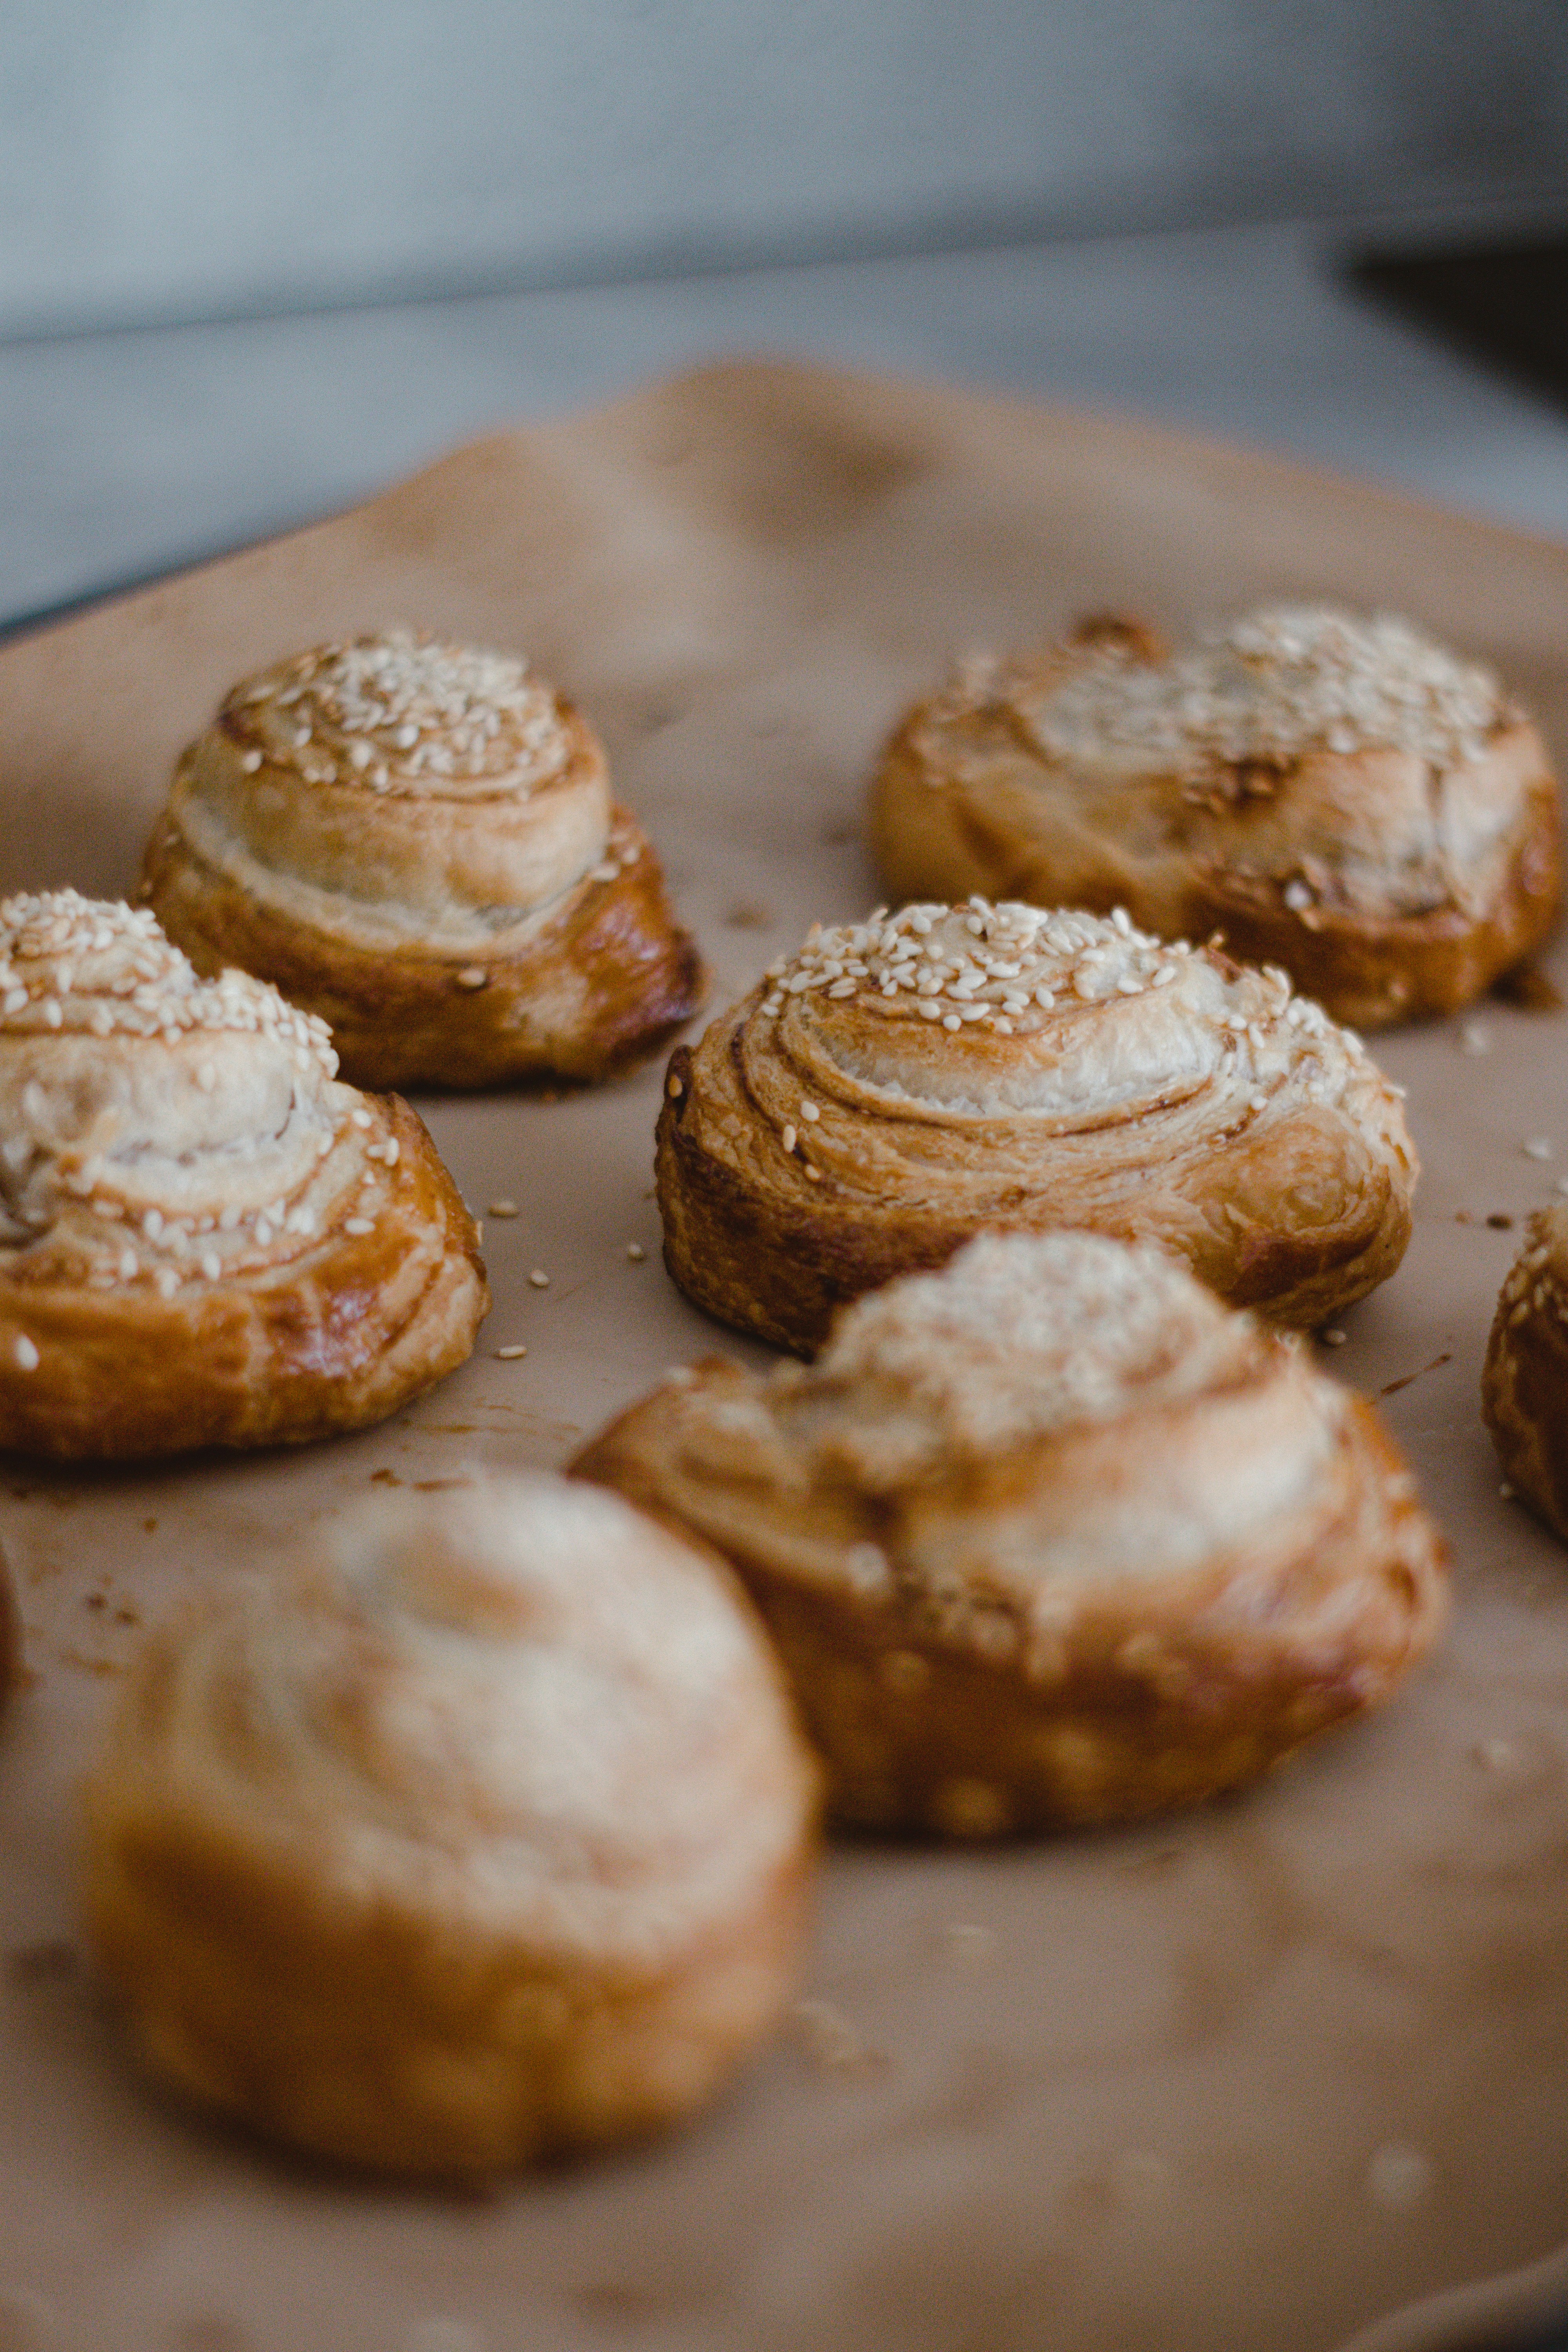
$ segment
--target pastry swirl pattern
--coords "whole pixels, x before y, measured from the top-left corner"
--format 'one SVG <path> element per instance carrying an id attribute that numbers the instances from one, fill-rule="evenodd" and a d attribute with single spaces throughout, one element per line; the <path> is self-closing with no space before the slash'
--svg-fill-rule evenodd
<path id="1" fill-rule="evenodd" d="M 1365 619 L 1316 606 L 1264 608 L 1174 653 L 1139 625 L 1101 618 L 1036 656 L 965 662 L 943 689 L 911 708 L 892 736 L 870 798 L 875 849 L 890 885 L 908 897 L 988 895 L 1109 909 L 1117 903 L 1162 937 L 1204 936 L 1219 926 L 1237 956 L 1279 963 L 1336 1017 L 1367 1027 L 1466 1003 L 1541 942 L 1561 894 L 1559 794 L 1541 736 L 1485 667 L 1459 659 L 1395 615 Z"/>
<path id="2" fill-rule="evenodd" d="M 538 1476 L 474 1484 L 435 1497 L 375 1497 L 321 1528 L 267 1580 L 212 1592 L 149 1639 L 88 1793 L 89 1911 L 100 1952 L 153 2065 L 196 2097 L 310 2149 L 387 2169 L 430 2174 L 493 2170 L 552 2148 L 612 2139 L 674 2120 L 704 2099 L 773 2021 L 792 1980 L 813 1843 L 816 1781 L 762 1633 L 720 1564 L 604 1493 Z"/>
<path id="3" fill-rule="evenodd" d="M 1285 1323 L 1318 1324 L 1386 1277 L 1404 1253 L 1417 1165 L 1397 1096 L 1352 1036 L 1292 992 L 1283 972 L 1241 968 L 1218 952 L 1142 935 L 1121 911 L 1110 919 L 975 899 L 954 908 L 921 904 L 813 936 L 671 1064 L 658 1129 L 658 1183 L 670 1272 L 700 1306 L 803 1354 L 822 1342 L 833 1307 L 900 1272 L 940 1264 L 980 1227 L 1078 1227 L 1163 1242 L 1221 1295 Z"/>
<path id="4" fill-rule="evenodd" d="M 148 846 L 141 889 L 169 933 L 207 973 L 237 962 L 330 1022 L 345 1072 L 366 1085 L 479 1085 L 541 1071 L 593 1078 L 654 1048 L 699 1001 L 700 966 L 690 939 L 673 923 L 656 857 L 632 816 L 613 803 L 604 750 L 581 715 L 511 656 L 392 634 L 311 649 L 237 687 L 178 764 L 168 806 Z"/>
<path id="5" fill-rule="evenodd" d="M 58 1457 L 96 1458 L 300 1441 L 381 1418 L 465 1359 L 489 1299 L 473 1226 L 421 1123 L 399 1099 L 367 1097 L 339 1082 L 325 1025 L 237 971 L 206 982 L 163 936 L 152 913 L 60 891 L 0 903 L 0 1444 Z"/>
<path id="6" fill-rule="evenodd" d="M 834 1807 L 851 1821 L 969 1835 L 1129 1816 L 1199 1797 L 1259 1771 L 1310 1733 L 1381 1698 L 1432 1639 L 1445 1611 L 1440 1544 L 1371 1408 L 1317 1372 L 1305 1349 L 1227 1309 L 1162 1252 L 1075 1234 L 979 1236 L 940 1272 L 899 1279 L 845 1310 L 817 1361 L 758 1377 L 714 1360 L 668 1379 L 587 1447 L 574 1466 L 711 1543 L 735 1563 L 780 1643 L 808 1727 L 830 1762 Z"/>

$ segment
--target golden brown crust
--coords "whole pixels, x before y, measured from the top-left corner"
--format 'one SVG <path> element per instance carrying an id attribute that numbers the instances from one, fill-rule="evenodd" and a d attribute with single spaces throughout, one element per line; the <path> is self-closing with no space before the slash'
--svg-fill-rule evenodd
<path id="1" fill-rule="evenodd" d="M 396 637 L 319 648 L 234 690 L 211 728 L 181 758 L 169 804 L 148 845 L 139 892 L 204 974 L 238 964 L 329 1022 L 346 1076 L 363 1085 L 479 1087 L 539 1075 L 598 1080 L 656 1050 L 700 1003 L 703 973 L 694 942 L 672 918 L 658 861 L 635 819 L 611 803 L 604 752 L 581 714 L 512 661 Z"/>
<path id="2" fill-rule="evenodd" d="M 431 2176 L 491 2173 L 552 2151 L 623 2139 L 681 2120 L 710 2097 L 777 2018 L 797 1967 L 814 1843 L 816 1782 L 765 1643 L 721 1564 L 604 1496 L 538 1477 L 482 1486 L 423 1505 L 381 1504 L 324 1528 L 267 1589 L 211 1595 L 149 1641 L 88 1794 L 88 1910 L 96 1948 L 151 2066 L 190 2095 L 294 2146 L 384 2172 Z"/>
<path id="3" fill-rule="evenodd" d="M 632 818 L 617 809 L 608 847 L 628 859 L 612 877 L 584 880 L 556 905 L 522 947 L 502 955 L 474 949 L 445 953 L 412 943 L 393 953 L 289 921 L 202 859 L 172 826 L 163 826 L 149 845 L 140 893 L 198 971 L 213 976 L 232 964 L 259 975 L 329 1023 L 346 1076 L 368 1087 L 416 1086 L 478 1088 L 535 1076 L 598 1081 L 636 1064 L 666 1042 L 701 1003 L 706 977 L 694 940 L 673 921 L 658 864 Z"/>
<path id="4" fill-rule="evenodd" d="M 8 1005 L 25 997 L 0 1024 L 0 1446 L 60 1459 L 124 1459 L 212 1446 L 249 1447 L 310 1441 L 382 1420 L 465 1360 L 489 1300 L 473 1223 L 421 1122 L 405 1103 L 335 1085 L 323 1033 L 243 974 L 205 988 L 144 916 L 64 894 L 0 907 Z"/>
<path id="5" fill-rule="evenodd" d="M 467 1360 L 489 1298 L 475 1227 L 422 1122 L 401 1097 L 362 1097 L 372 1125 L 338 1139 L 342 1166 L 327 1173 L 342 1192 L 338 1218 L 303 1246 L 281 1248 L 217 1281 L 190 1278 L 167 1298 L 149 1282 L 99 1289 L 82 1278 L 69 1246 L 25 1252 L 0 1275 L 0 1444 L 9 1450 L 63 1460 L 130 1459 L 210 1447 L 246 1448 L 309 1443 L 380 1423 Z M 394 1141 L 398 1161 L 379 1181 L 374 1224 L 364 1234 L 343 1230 L 365 1202 L 350 1170 Z M 39 1360 L 25 1367 L 17 1354 L 24 1340 Z"/>
<path id="6" fill-rule="evenodd" d="M 759 1379 L 714 1359 L 670 1379 L 584 1447 L 573 1467 L 723 1550 L 753 1594 L 785 1661 L 808 1728 L 829 1763 L 833 1810 L 851 1822 L 971 1836 L 1125 1819 L 1195 1801 L 1258 1774 L 1317 1730 L 1381 1700 L 1435 1635 L 1445 1612 L 1442 1546 L 1372 1408 L 1321 1379 L 1289 1343 L 1255 1333 L 1153 1254 L 1061 1235 L 977 1243 L 941 1276 L 898 1283 L 849 1312 L 819 1363 Z M 1089 1361 L 1126 1298 L 1097 1297 L 1082 1264 L 1110 1253 L 1131 1261 L 1156 1307 L 1102 1378 Z M 924 1333 L 910 1307 L 967 1285 L 986 1321 L 983 1343 L 951 1312 Z M 1007 1324 L 1055 1284 L 1065 1290 L 1055 1351 Z M 997 1369 L 1012 1387 L 996 1411 Z"/>
<path id="7" fill-rule="evenodd" d="M 1239 958 L 1278 963 L 1336 1019 L 1363 1028 L 1458 1009 L 1530 954 L 1550 931 L 1562 897 L 1561 799 L 1538 731 L 1499 699 L 1489 719 L 1480 680 L 1403 632 L 1389 653 L 1371 632 L 1345 623 L 1375 685 L 1377 660 L 1425 658 L 1405 706 L 1435 730 L 1424 751 L 1415 719 L 1406 743 L 1381 743 L 1374 718 L 1368 740 L 1302 740 L 1283 751 L 1265 740 L 1250 760 L 1235 740 L 1185 744 L 1184 764 L 1108 744 L 1068 756 L 1041 722 L 1058 692 L 1095 665 L 1133 684 L 1179 674 L 1162 646 L 1132 627 L 1097 623 L 1037 657 L 968 671 L 908 712 L 891 737 L 870 795 L 873 847 L 891 887 L 902 898 L 959 897 L 972 892 L 1106 912 L 1124 905 L 1134 921 L 1165 937 L 1206 937 L 1218 927 Z M 1421 703 L 1468 696 L 1462 728 Z"/>
<path id="8" fill-rule="evenodd" d="M 1568 1210 L 1553 1206 L 1532 1217 L 1526 1241 L 1502 1288 L 1490 1333 L 1482 1381 L 1482 1411 L 1507 1477 L 1518 1493 L 1564 1540 L 1568 1540 Z"/>
<path id="9" fill-rule="evenodd" d="M 1394 1093 L 1348 1035 L 1289 992 L 1281 974 L 1248 972 L 1215 951 L 1163 947 L 1114 922 L 981 903 L 957 908 L 921 908 L 819 937 L 671 1061 L 658 1130 L 656 1172 L 668 1271 L 690 1297 L 717 1318 L 804 1355 L 822 1343 L 834 1307 L 900 1273 L 939 1265 L 982 1226 L 1038 1231 L 1068 1225 L 1163 1243 L 1230 1302 L 1309 1328 L 1329 1319 L 1392 1274 L 1405 1248 L 1416 1163 Z M 953 958 L 973 954 L 969 974 L 952 980 Z"/>

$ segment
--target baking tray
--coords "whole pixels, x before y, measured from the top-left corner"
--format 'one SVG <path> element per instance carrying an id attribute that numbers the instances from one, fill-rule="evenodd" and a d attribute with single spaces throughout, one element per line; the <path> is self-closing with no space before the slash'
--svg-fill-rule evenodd
<path id="1" fill-rule="evenodd" d="M 689 2134 L 608 2161 L 506 2182 L 481 2199 L 392 2189 L 294 2164 L 168 2103 L 132 2072 L 79 1952 L 72 1787 L 143 1619 L 370 1486 L 459 1477 L 474 1464 L 552 1465 L 667 1367 L 717 1346 L 763 1360 L 689 1310 L 660 1268 L 650 1164 L 658 1069 L 600 1091 L 420 1103 L 470 1202 L 511 1197 L 522 1213 L 485 1228 L 496 1304 L 471 1364 L 384 1429 L 309 1452 L 92 1475 L 3 1465 L 0 1534 L 19 1574 L 34 1678 L 0 1733 L 0 2345 L 113 2352 L 1321 2352 L 1470 2346 L 1568 2308 L 1568 1574 L 1560 1547 L 1504 1498 L 1476 1405 L 1484 1337 L 1524 1216 L 1568 1171 L 1563 1015 L 1494 1003 L 1472 1018 L 1379 1041 L 1426 1160 L 1414 1242 L 1401 1274 L 1353 1315 L 1331 1368 L 1384 1400 L 1454 1546 L 1458 1609 L 1447 1645 L 1382 1717 L 1335 1736 L 1248 1794 L 1139 1831 L 973 1852 L 840 1843 L 826 1864 L 805 2008 L 752 2072 Z M 397 621 L 522 648 L 595 719 L 728 999 L 815 919 L 858 916 L 878 893 L 858 835 L 863 781 L 889 719 L 959 646 L 1033 638 L 1087 608 L 1130 607 L 1177 630 L 1263 594 L 1395 606 L 1494 662 L 1568 749 L 1568 550 L 1267 457 L 948 391 L 758 362 L 710 368 L 587 416 L 473 445 L 349 514 L 81 615 L 0 653 L 0 884 L 126 890 L 174 756 L 234 677 L 314 640 Z"/>

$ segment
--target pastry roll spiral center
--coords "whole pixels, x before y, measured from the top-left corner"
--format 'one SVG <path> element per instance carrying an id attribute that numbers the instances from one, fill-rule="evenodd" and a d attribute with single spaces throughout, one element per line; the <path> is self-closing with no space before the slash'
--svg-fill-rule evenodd
<path id="1" fill-rule="evenodd" d="M 352 924 L 394 940 L 411 934 L 458 941 L 511 929 L 557 898 L 602 857 L 611 829 L 611 797 L 603 753 L 575 714 L 514 655 L 436 643 L 398 632 L 310 650 L 234 688 L 215 722 L 184 754 L 176 775 L 170 815 L 196 852 L 264 902 L 329 928 Z"/>
<path id="2" fill-rule="evenodd" d="M 1211 1079 L 1222 1057 L 1223 1034 L 1211 1024 L 1225 1008 L 1225 982 L 1206 962 L 1133 932 L 1126 922 L 975 901 L 963 908 L 908 908 L 896 917 L 816 935 L 791 964 L 774 967 L 763 1014 L 778 1022 L 781 1045 L 810 1073 L 878 1094 L 906 1108 L 971 1119 L 1018 1114 L 1065 1123 L 1182 1099 Z"/>
<path id="3" fill-rule="evenodd" d="M 319 1531 L 298 1574 L 200 1613 L 142 1693 L 147 1773 L 265 1845 L 319 1840 L 321 1871 L 334 1885 L 447 1909 L 451 1919 L 503 1932 L 524 1916 L 534 1952 L 585 1956 L 612 1949 L 622 1964 L 655 1969 L 730 1908 L 799 1838 L 804 1775 L 778 1773 L 783 1713 L 762 1669 L 754 1631 L 707 1560 L 604 1493 L 537 1476 L 444 1494 L 440 1510 L 379 1496 Z"/>
<path id="4" fill-rule="evenodd" d="M 1144 857 L 1179 843 L 1194 855 L 1240 856 L 1260 872 L 1312 872 L 1318 865 L 1351 905 L 1415 911 L 1483 891 L 1478 861 L 1515 825 L 1532 770 L 1514 709 L 1490 669 L 1461 660 L 1392 614 L 1363 620 L 1327 607 L 1279 607 L 1254 612 L 1168 658 L 1150 658 L 1135 640 L 1107 635 L 1063 663 L 980 681 L 980 691 L 998 694 L 1060 786 L 1089 813 L 1098 809 Z"/>
<path id="5" fill-rule="evenodd" d="M 0 909 L 0 1245 L 35 1239 L 54 1225 L 66 1205 L 92 1202 L 122 1215 L 150 1211 L 155 1222 L 229 1213 L 229 1226 L 258 1204 L 289 1198 L 310 1181 L 331 1143 L 347 1090 L 332 1085 L 336 1064 L 325 1024 L 288 1005 L 276 992 L 236 971 L 203 982 L 146 911 L 88 901 L 70 891 L 10 898 Z"/>
<path id="6" fill-rule="evenodd" d="M 1238 971 L 1190 949 L 1138 933 L 1121 911 L 1110 918 L 974 899 L 959 908 L 917 905 L 862 924 L 814 932 L 797 957 L 773 964 L 742 1045 L 748 1078 L 763 1102 L 786 1070 L 828 1102 L 868 1101 L 904 1119 L 945 1125 L 1000 1120 L 1066 1134 L 1173 1111 L 1215 1086 L 1266 1090 L 1292 1078 L 1321 1091 L 1342 1085 L 1360 1050 L 1308 1001 L 1293 999 L 1283 973 Z M 833 1150 L 832 1123 L 807 1128 L 794 1122 L 813 1150 Z"/>
<path id="7" fill-rule="evenodd" d="M 1071 1232 L 1037 1236 L 982 1234 L 942 1273 L 906 1277 L 849 1307 L 813 1368 L 781 1367 L 765 1392 L 784 1449 L 810 1463 L 813 1485 L 851 1484 L 906 1514 L 906 1571 L 934 1590 L 978 1566 L 1026 1606 L 1059 1589 L 1055 1580 L 1118 1580 L 1170 1574 L 1286 1520 L 1321 1484 L 1337 1442 L 1339 1397 L 1294 1349 L 1226 1308 L 1163 1252 Z M 1054 1476 L 1029 1481 L 1027 1494 L 997 1491 L 984 1539 L 972 1510 L 964 1526 L 935 1496 L 941 1483 L 961 1491 L 966 1465 L 977 1475 L 1012 1452 L 1072 1438 Z M 1124 1427 L 1135 1414 L 1144 1433 L 1145 1460 L 1129 1462 Z"/>

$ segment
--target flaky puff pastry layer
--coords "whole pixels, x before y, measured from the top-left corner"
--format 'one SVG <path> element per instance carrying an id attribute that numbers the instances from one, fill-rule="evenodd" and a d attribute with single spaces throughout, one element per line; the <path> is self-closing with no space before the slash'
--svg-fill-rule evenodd
<path id="1" fill-rule="evenodd" d="M 674 923 L 658 862 L 634 818 L 612 803 L 604 751 L 582 716 L 512 656 L 394 634 L 311 649 L 234 688 L 211 726 L 180 758 L 168 806 L 148 845 L 140 889 L 168 933 L 208 975 L 237 963 L 330 1023 L 345 1075 L 364 1085 L 478 1087 L 540 1074 L 597 1079 L 656 1049 L 700 1002 L 703 973 L 692 939 Z"/>
<path id="2" fill-rule="evenodd" d="M 900 1273 L 940 1265 L 980 1228 L 1084 1228 L 1164 1244 L 1220 1295 L 1289 1325 L 1319 1325 L 1387 1277 L 1405 1249 L 1417 1164 L 1397 1096 L 1352 1037 L 1292 992 L 1283 972 L 1240 968 L 1217 951 L 1159 943 L 1126 920 L 976 900 L 958 907 L 916 906 L 813 937 L 670 1064 L 658 1133 L 657 1175 L 668 1270 L 697 1303 L 723 1320 L 804 1355 L 822 1344 L 834 1307 Z"/>
<path id="3" fill-rule="evenodd" d="M 722 1565 L 605 1494 L 543 1476 L 487 1483 L 426 1499 L 379 1497 L 315 1531 L 294 1560 L 250 1587 L 209 1595 L 147 1643 L 88 1791 L 87 1905 L 95 1946 L 151 2066 L 200 2101 L 305 2149 L 385 2171 L 437 2176 L 496 2172 L 551 2150 L 602 2144 L 677 2121 L 705 2102 L 774 2021 L 794 1979 L 815 1831 L 817 1781 L 766 1642 Z"/>
<path id="4" fill-rule="evenodd" d="M 303 1442 L 378 1422 L 465 1360 L 489 1300 L 474 1226 L 420 1121 L 400 1098 L 369 1097 L 338 1082 L 325 1027 L 240 971 L 204 982 L 148 913 L 66 891 L 0 904 L 0 1446 L 58 1458 L 105 1459 Z"/>
<path id="5" fill-rule="evenodd" d="M 942 690 L 911 708 L 893 734 L 870 794 L 874 849 L 893 889 L 910 898 L 985 894 L 1106 911 L 1123 904 L 1134 920 L 1166 938 L 1208 936 L 1217 926 L 1239 958 L 1277 963 L 1337 1018 L 1366 1028 L 1463 1006 L 1540 944 L 1561 901 L 1560 795 L 1542 738 L 1486 669 L 1460 661 L 1392 615 L 1369 622 L 1312 606 L 1262 610 L 1176 655 L 1137 624 L 1100 619 L 1035 656 L 967 662 Z"/>
<path id="6" fill-rule="evenodd" d="M 1507 1477 L 1519 1494 L 1561 1536 L 1568 1541 L 1568 1208 L 1554 1206 L 1534 1214 L 1525 1242 L 1502 1287 L 1489 1339 L 1482 1381 L 1483 1412 Z"/>
<path id="7" fill-rule="evenodd" d="M 1441 1542 L 1371 1407 L 1317 1373 L 1302 1346 L 1226 1308 L 1162 1253 L 1084 1234 L 978 1237 L 941 1273 L 901 1278 L 846 1311 L 818 1362 L 758 1377 L 714 1360 L 672 1375 L 585 1448 L 573 1466 L 722 1550 L 752 1592 L 786 1663 L 807 1727 L 828 1763 L 832 1808 L 847 1822 L 970 1837 L 1125 1819 L 1194 1801 L 1257 1775 L 1321 1728 L 1379 1702 L 1436 1635 L 1446 1608 Z"/>

